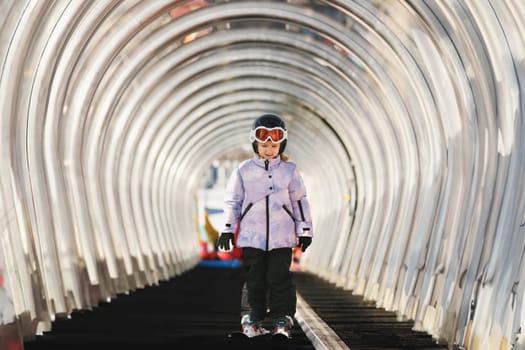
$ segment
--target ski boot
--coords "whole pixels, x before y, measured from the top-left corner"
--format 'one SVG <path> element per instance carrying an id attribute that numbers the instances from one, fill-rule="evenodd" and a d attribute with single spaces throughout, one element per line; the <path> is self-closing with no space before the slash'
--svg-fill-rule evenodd
<path id="1" fill-rule="evenodd" d="M 249 314 L 242 316 L 241 323 L 242 331 L 245 336 L 249 338 L 268 334 L 270 332 L 267 330 L 263 327 L 262 326 L 260 321 L 253 321 Z"/>
<path id="2" fill-rule="evenodd" d="M 288 316 L 284 316 L 276 319 L 274 323 L 274 327 L 272 333 L 272 339 L 278 341 L 285 341 L 291 339 L 291 330 L 294 324 L 292 317 Z"/>

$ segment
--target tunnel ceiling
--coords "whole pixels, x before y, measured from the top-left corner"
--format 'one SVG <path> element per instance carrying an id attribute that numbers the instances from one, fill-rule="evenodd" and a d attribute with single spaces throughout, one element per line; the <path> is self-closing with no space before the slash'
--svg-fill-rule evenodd
<path id="1" fill-rule="evenodd" d="M 289 126 L 287 153 L 300 165 L 313 205 L 316 229 L 324 244 L 313 245 L 304 262 L 312 271 L 417 321 L 417 327 L 453 343 L 460 339 L 467 321 L 468 308 L 482 277 L 492 281 L 502 260 L 493 257 L 514 246 L 523 226 L 523 202 L 515 189 L 523 189 L 522 101 L 520 83 L 523 79 L 525 7 L 521 1 L 409 1 L 349 0 L 229 1 L 213 0 L 167 1 L 5 1 L 0 2 L 1 112 L 1 153 L 8 167 L 2 172 L 3 211 L 16 213 L 17 223 L 9 229 L 13 237 L 23 237 L 15 246 L 48 271 L 40 283 L 57 311 L 69 309 L 62 288 L 82 296 L 80 278 L 63 266 L 80 264 L 91 284 L 149 270 L 131 284 L 128 279 L 117 288 L 129 289 L 175 275 L 185 268 L 176 263 L 191 261 L 198 252 L 194 242 L 195 194 L 213 161 L 237 161 L 253 155 L 247 134 L 254 118 L 265 112 L 280 114 Z M 417 303 L 454 310 L 455 330 L 443 327 L 446 317 L 429 323 L 428 310 Z M 496 324 L 504 324 L 502 313 L 493 312 Z M 514 278 L 506 276 L 500 283 L 510 287 Z M 85 305 L 78 295 L 70 305 Z M 23 262 L 24 253 L 11 259 Z M 64 253 L 68 262 L 58 263 Z"/>

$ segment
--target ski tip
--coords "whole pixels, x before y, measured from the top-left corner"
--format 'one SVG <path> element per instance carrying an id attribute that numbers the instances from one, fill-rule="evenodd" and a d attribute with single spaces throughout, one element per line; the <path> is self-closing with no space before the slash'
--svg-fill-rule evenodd
<path id="1" fill-rule="evenodd" d="M 272 335 L 272 342 L 279 343 L 286 343 L 290 341 L 291 341 L 291 337 L 289 337 L 283 334 L 277 333 L 279 334 L 276 334 Z"/>

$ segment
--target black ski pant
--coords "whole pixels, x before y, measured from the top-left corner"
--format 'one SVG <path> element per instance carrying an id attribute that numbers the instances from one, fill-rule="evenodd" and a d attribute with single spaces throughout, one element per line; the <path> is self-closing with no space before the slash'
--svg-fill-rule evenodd
<path id="1" fill-rule="evenodd" d="M 267 309 L 269 308 L 269 317 L 275 320 L 286 315 L 294 317 L 296 309 L 296 288 L 292 278 L 292 273 L 290 270 L 292 259 L 292 248 L 281 248 L 265 251 L 259 249 L 247 247 L 243 249 L 243 264 L 246 270 L 246 280 L 247 300 L 251 317 L 258 321 L 262 321 L 266 317 Z"/>

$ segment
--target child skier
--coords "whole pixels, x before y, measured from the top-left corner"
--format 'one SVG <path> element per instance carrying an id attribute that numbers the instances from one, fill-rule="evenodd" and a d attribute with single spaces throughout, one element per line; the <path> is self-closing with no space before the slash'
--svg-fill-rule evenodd
<path id="1" fill-rule="evenodd" d="M 290 339 L 296 307 L 296 292 L 290 269 L 292 258 L 292 249 L 299 246 L 303 252 L 311 243 L 313 234 L 309 203 L 307 199 L 305 186 L 295 163 L 289 161 L 283 153 L 287 142 L 287 131 L 284 121 L 275 114 L 264 114 L 253 121 L 250 137 L 255 154 L 253 158 L 243 161 L 232 173 L 227 184 L 224 205 L 224 215 L 225 225 L 217 243 L 219 250 L 229 250 L 233 247 L 234 233 L 240 224 L 240 229 L 235 245 L 242 248 L 243 264 L 246 270 L 246 287 L 249 312 L 241 317 L 242 332 L 249 337 L 270 333 L 261 326 L 269 308 L 269 316 L 274 322 L 272 335 L 283 335 Z"/>

